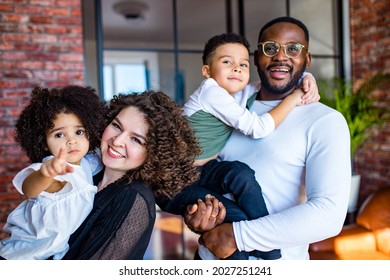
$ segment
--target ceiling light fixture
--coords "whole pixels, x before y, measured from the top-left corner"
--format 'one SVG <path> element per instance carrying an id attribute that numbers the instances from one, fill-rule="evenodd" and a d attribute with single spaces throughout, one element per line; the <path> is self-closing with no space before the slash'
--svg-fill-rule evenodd
<path id="1" fill-rule="evenodd" d="M 120 1 L 122 2 L 115 3 L 113 6 L 113 10 L 117 13 L 125 17 L 125 19 L 129 20 L 133 20 L 140 19 L 144 18 L 144 14 L 149 8 L 147 4 L 135 1 Z"/>

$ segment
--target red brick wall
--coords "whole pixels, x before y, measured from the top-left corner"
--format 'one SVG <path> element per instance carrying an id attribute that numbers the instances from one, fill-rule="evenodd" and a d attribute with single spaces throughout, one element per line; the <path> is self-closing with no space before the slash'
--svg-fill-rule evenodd
<path id="1" fill-rule="evenodd" d="M 359 83 L 380 71 L 390 73 L 390 21 L 389 17 L 390 13 L 390 0 L 351 0 L 350 2 L 352 61 L 352 75 L 354 82 Z M 371 130 L 373 137 L 364 143 L 363 147 L 358 151 L 356 159 L 356 171 L 362 175 L 360 195 L 360 202 L 372 192 L 377 189 L 385 187 L 390 187 L 390 124 L 388 121 L 383 128 Z M 390 108 L 390 84 L 388 84 L 380 90 L 375 91 L 372 95 L 372 97 L 378 105 L 384 108 Z"/>
<path id="2" fill-rule="evenodd" d="M 9 212 L 21 202 L 22 198 L 14 189 L 11 182 L 16 172 L 28 164 L 28 160 L 15 143 L 13 137 L 15 121 L 23 105 L 23 99 L 30 95 L 31 90 L 34 86 L 51 87 L 58 87 L 70 84 L 84 84 L 83 43 L 82 31 L 81 0 L 2 0 L 0 4 L 0 228 L 2 228 Z M 4 233 L 0 233 L 0 238 L 4 237 Z"/>

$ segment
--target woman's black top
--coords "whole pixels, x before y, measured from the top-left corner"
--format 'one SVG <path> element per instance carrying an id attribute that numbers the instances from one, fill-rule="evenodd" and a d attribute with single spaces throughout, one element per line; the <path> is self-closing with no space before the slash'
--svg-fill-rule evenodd
<path id="1" fill-rule="evenodd" d="M 81 225 L 71 236 L 69 240 L 69 250 L 63 259 L 94 259 L 117 260 L 142 260 L 150 240 L 156 216 L 155 199 L 152 191 L 146 184 L 139 182 L 126 183 L 118 181 L 109 185 L 105 188 L 96 194 L 92 211 Z"/>

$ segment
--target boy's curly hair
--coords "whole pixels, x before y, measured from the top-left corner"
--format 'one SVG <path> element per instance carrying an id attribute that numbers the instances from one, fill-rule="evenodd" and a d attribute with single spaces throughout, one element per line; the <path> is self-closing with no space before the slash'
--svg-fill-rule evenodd
<path id="1" fill-rule="evenodd" d="M 140 94 L 121 94 L 114 96 L 108 106 L 108 112 L 106 113 L 107 125 L 115 118 L 122 109 L 129 107 L 135 107 L 144 115 L 145 119 L 149 126 L 146 143 L 147 155 L 145 162 L 139 168 L 129 171 L 123 179 L 128 180 L 138 180 L 150 184 L 151 187 L 156 197 L 165 197 L 170 198 L 186 186 L 194 182 L 198 179 L 199 174 L 194 164 L 195 157 L 200 154 L 201 150 L 197 140 L 185 117 L 182 114 L 182 108 L 169 97 L 161 92 L 148 91 Z"/>
<path id="2" fill-rule="evenodd" d="M 32 163 L 41 162 L 44 157 L 51 155 L 47 148 L 46 137 L 46 131 L 54 127 L 53 121 L 59 113 L 73 113 L 78 116 L 86 130 L 86 135 L 89 140 L 89 151 L 94 150 L 100 146 L 100 141 L 105 122 L 104 116 L 105 108 L 104 102 L 100 100 L 95 90 L 90 87 L 84 87 L 76 85 L 71 85 L 57 89 L 50 89 L 37 87 L 33 89 L 28 105 L 24 108 L 16 122 L 15 140 L 27 155 Z"/>
<path id="3" fill-rule="evenodd" d="M 250 45 L 246 38 L 238 34 L 234 33 L 222 33 L 224 34 L 217 35 L 210 38 L 206 43 L 203 51 L 202 60 L 204 65 L 208 65 L 210 63 L 211 59 L 215 52 L 215 51 L 219 46 L 230 43 L 235 44 L 240 44 L 247 48 L 249 54 L 250 52 Z"/>

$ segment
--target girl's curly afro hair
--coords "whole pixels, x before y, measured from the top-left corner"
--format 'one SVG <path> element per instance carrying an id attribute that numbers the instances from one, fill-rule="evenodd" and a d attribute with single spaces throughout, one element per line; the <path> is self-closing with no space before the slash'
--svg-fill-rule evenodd
<path id="1" fill-rule="evenodd" d="M 197 140 L 194 135 L 192 130 L 182 112 L 182 108 L 169 97 L 161 92 L 148 91 L 140 94 L 121 94 L 114 96 L 108 107 L 108 111 L 106 115 L 107 120 L 107 124 L 111 122 L 123 108 L 131 107 L 135 107 L 144 115 L 145 119 L 149 126 L 147 134 L 146 146 L 148 153 L 144 164 L 135 170 L 128 171 L 123 179 L 128 180 L 138 180 L 150 184 L 156 196 L 159 197 L 170 198 L 186 186 L 194 182 L 198 179 L 199 174 L 194 164 L 195 157 L 200 154 L 201 150 Z"/>
<path id="2" fill-rule="evenodd" d="M 100 146 L 100 141 L 105 122 L 104 116 L 105 104 L 99 98 L 95 90 L 90 87 L 84 87 L 76 85 L 72 85 L 57 89 L 41 88 L 37 87 L 33 89 L 28 105 L 23 110 L 16 123 L 15 140 L 33 163 L 42 161 L 42 159 L 50 154 L 47 148 L 46 137 L 46 131 L 54 127 L 53 121 L 59 113 L 72 113 L 79 117 L 86 130 L 86 134 L 90 144 L 90 150 L 93 150 Z"/>

